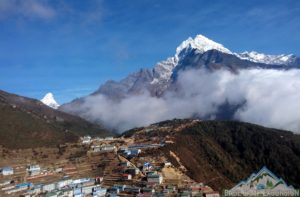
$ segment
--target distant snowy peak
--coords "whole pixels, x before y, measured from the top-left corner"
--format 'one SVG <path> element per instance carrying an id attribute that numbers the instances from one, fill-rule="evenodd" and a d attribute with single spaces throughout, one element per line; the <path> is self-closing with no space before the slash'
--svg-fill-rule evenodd
<path id="1" fill-rule="evenodd" d="M 270 64 L 279 65 L 288 65 L 294 61 L 296 57 L 295 55 L 291 54 L 287 55 L 283 54 L 277 55 L 269 55 L 261 53 L 255 52 L 257 51 L 253 51 L 249 52 L 248 51 L 238 54 L 234 54 L 241 59 L 247 60 L 258 63 Z"/>
<path id="2" fill-rule="evenodd" d="M 203 53 L 210 50 L 217 50 L 224 53 L 231 54 L 232 54 L 232 52 L 221 44 L 215 42 L 202 35 L 197 35 L 194 39 L 190 37 L 188 39 L 184 41 L 177 47 L 175 57 L 176 58 L 178 59 L 181 54 L 184 50 L 189 48 L 193 49 L 197 49 L 200 53 Z"/>
<path id="3" fill-rule="evenodd" d="M 43 98 L 42 100 L 41 98 L 41 102 L 50 107 L 54 109 L 57 109 L 59 106 L 60 105 L 56 102 L 52 93 L 47 93 Z"/>

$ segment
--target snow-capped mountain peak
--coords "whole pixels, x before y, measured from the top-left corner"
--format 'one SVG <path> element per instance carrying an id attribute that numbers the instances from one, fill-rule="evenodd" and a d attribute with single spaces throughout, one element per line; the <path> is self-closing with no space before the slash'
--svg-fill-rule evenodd
<path id="1" fill-rule="evenodd" d="M 42 100 L 41 98 L 41 102 L 50 107 L 54 109 L 56 109 L 60 106 L 59 105 L 55 100 L 53 94 L 50 92 L 46 94 L 43 98 Z"/>
<path id="2" fill-rule="evenodd" d="M 250 51 L 252 52 L 245 51 L 245 52 L 237 54 L 235 55 L 241 59 L 243 59 L 258 63 L 270 64 L 279 65 L 288 65 L 293 62 L 296 57 L 295 55 L 291 54 L 285 55 L 287 54 L 273 55 L 269 55 L 261 53 L 259 53 L 255 51 Z"/>
<path id="3" fill-rule="evenodd" d="M 233 53 L 228 49 L 223 46 L 223 45 L 213 41 L 206 37 L 200 34 L 194 38 L 194 39 L 190 37 L 186 40 L 184 41 L 177 47 L 175 57 L 178 58 L 179 58 L 180 53 L 185 49 L 188 48 L 196 49 L 201 53 L 203 53 L 210 50 L 217 50 L 224 53 L 231 54 Z"/>
<path id="4" fill-rule="evenodd" d="M 154 78 L 151 84 L 156 84 L 160 82 L 164 84 L 169 80 L 172 74 L 173 70 L 177 65 L 179 61 L 180 57 L 184 57 L 190 48 L 191 49 L 196 49 L 200 53 L 205 53 L 206 51 L 213 50 L 217 50 L 224 53 L 231 54 L 232 54 L 232 52 L 221 44 L 215 42 L 200 34 L 194 38 L 194 39 L 190 37 L 186 40 L 181 43 L 176 49 L 176 53 L 174 57 L 170 57 L 163 61 L 157 63 L 154 68 Z"/>

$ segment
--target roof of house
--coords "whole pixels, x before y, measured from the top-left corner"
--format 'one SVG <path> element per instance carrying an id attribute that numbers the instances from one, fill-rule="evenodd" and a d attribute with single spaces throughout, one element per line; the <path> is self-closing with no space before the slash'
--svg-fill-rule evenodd
<path id="1" fill-rule="evenodd" d="M 3 171 L 12 171 L 14 169 L 12 167 L 6 166 L 7 167 L 3 167 L 2 170 Z"/>
<path id="2" fill-rule="evenodd" d="M 216 191 L 213 191 L 209 192 L 204 193 L 206 194 L 218 194 L 220 193 Z"/>
<path id="3" fill-rule="evenodd" d="M 146 176 L 148 177 L 146 178 L 158 178 L 162 177 L 158 174 L 151 174 Z"/>

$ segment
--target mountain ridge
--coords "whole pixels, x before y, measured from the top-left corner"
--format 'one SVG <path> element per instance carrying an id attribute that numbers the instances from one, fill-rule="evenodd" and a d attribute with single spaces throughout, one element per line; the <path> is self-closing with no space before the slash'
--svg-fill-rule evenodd
<path id="1" fill-rule="evenodd" d="M 77 141 L 82 135 L 103 136 L 113 135 L 110 131 L 98 125 L 90 123 L 83 119 L 48 107 L 38 100 L 11 94 L 0 90 L 0 118 L 1 122 L 0 127 L 0 144 L 5 147 L 14 149 L 21 148 L 27 148 L 43 146 L 54 146 L 58 144 Z"/>
<path id="2" fill-rule="evenodd" d="M 177 89 L 177 80 L 178 74 L 184 71 L 195 69 L 195 70 L 204 69 L 213 72 L 220 70 L 227 70 L 234 74 L 238 74 L 240 70 L 255 69 L 266 69 L 283 70 L 300 69 L 300 58 L 293 55 L 268 55 L 256 53 L 242 53 L 240 54 L 233 52 L 226 48 L 221 44 L 215 42 L 201 35 L 197 35 L 194 39 L 190 38 L 184 41 L 177 47 L 175 55 L 157 63 L 152 69 L 141 69 L 138 71 L 129 75 L 125 78 L 118 81 L 110 80 L 103 84 L 95 91 L 89 95 L 74 100 L 59 107 L 59 110 L 69 113 L 77 115 L 88 120 L 98 122 L 98 116 L 96 121 L 92 114 L 89 114 L 88 110 L 93 107 L 89 105 L 89 98 L 102 97 L 113 103 L 120 103 L 124 99 L 140 95 L 148 95 L 153 98 L 162 98 L 167 94 Z M 268 62 L 261 63 L 264 59 Z M 257 56 L 261 59 L 256 60 Z M 222 115 L 227 113 L 218 113 Z M 282 63 L 286 61 L 286 65 Z"/>
<path id="3" fill-rule="evenodd" d="M 248 52 L 238 53 L 232 52 L 221 44 L 215 42 L 200 34 L 193 39 L 190 37 L 179 45 L 176 49 L 175 55 L 157 63 L 155 65 L 152 69 L 143 69 L 131 74 L 127 77 L 117 81 L 110 80 L 100 86 L 98 90 L 94 91 L 91 95 L 103 94 L 113 99 L 119 100 L 118 96 L 122 98 L 125 96 L 114 93 L 116 95 L 111 96 L 107 90 L 113 91 L 114 87 L 118 85 L 118 91 L 126 94 L 132 92 L 135 87 L 135 85 L 140 78 L 145 78 L 144 82 L 148 83 L 141 86 L 149 90 L 152 96 L 158 96 L 162 95 L 162 92 L 166 90 L 169 84 L 168 83 L 172 80 L 172 76 L 175 76 L 174 71 L 180 70 L 179 66 L 185 64 L 191 67 L 191 62 L 186 61 L 191 57 L 200 60 L 200 56 L 205 57 L 209 57 L 213 54 L 217 53 L 219 57 L 223 56 L 228 57 L 235 58 L 234 62 L 239 61 L 239 65 L 236 65 L 234 69 L 239 68 L 266 68 L 285 69 L 300 68 L 300 58 L 299 58 L 292 54 L 286 55 L 283 54 L 279 55 L 267 55 L 255 52 Z M 221 60 L 217 58 L 211 60 L 207 58 L 203 60 L 202 65 L 207 65 L 207 63 L 217 63 Z M 124 88 L 120 90 L 120 88 L 124 83 Z M 63 104 L 61 108 L 62 110 L 66 104 Z M 228 66 L 229 61 L 225 62 Z M 268 59 L 264 62 L 262 59 Z M 260 57 L 259 61 L 256 56 Z M 265 58 L 261 58 L 262 55 Z M 218 65 L 216 68 L 220 68 Z"/>
<path id="4" fill-rule="evenodd" d="M 265 127 L 254 124 L 236 121 L 222 121 L 190 119 L 175 119 L 161 122 L 129 130 L 123 133 L 123 137 L 144 140 L 148 140 L 153 138 L 167 139 L 163 151 L 165 155 L 169 155 L 169 159 L 177 168 L 181 165 L 171 156 L 170 152 L 174 153 L 187 170 L 187 174 L 196 181 L 211 185 L 215 189 L 230 188 L 253 173 L 264 166 L 267 166 L 270 170 L 290 184 L 298 188 L 300 185 L 300 135 L 287 131 Z"/>

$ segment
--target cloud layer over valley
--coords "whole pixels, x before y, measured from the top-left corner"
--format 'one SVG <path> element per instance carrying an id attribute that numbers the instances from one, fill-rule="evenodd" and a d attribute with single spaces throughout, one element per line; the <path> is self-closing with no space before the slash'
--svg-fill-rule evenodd
<path id="1" fill-rule="evenodd" d="M 121 132 L 134 127 L 147 125 L 156 122 L 168 119 L 196 117 L 211 119 L 215 119 L 220 110 L 220 107 L 226 103 L 232 106 L 242 106 L 233 112 L 234 119 L 258 124 L 266 126 L 290 130 L 300 132 L 300 70 L 288 70 L 288 71 L 268 69 L 258 69 L 240 70 L 238 75 L 226 70 L 220 70 L 212 72 L 202 69 L 196 69 L 180 72 L 175 85 L 176 88 L 170 88 L 163 96 L 159 98 L 151 96 L 146 92 L 140 95 L 132 95 L 118 102 L 111 101 L 102 95 L 90 96 L 85 98 L 82 105 L 74 111 L 74 109 L 68 109 L 76 113 L 80 111 L 83 117 L 87 119 L 104 123 L 108 127 L 114 128 Z"/>

